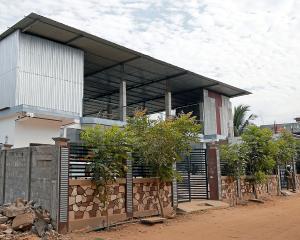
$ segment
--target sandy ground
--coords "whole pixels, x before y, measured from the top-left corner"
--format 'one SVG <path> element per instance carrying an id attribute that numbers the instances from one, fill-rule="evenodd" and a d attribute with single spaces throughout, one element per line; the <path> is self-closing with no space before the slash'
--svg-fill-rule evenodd
<path id="1" fill-rule="evenodd" d="M 121 226 L 108 231 L 85 233 L 74 233 L 69 236 L 76 240 L 168 240 L 198 240 L 202 239 L 209 240 L 225 240 L 229 239 L 256 240 L 283 240 L 296 240 L 300 239 L 300 194 L 288 197 L 277 197 L 263 204 L 253 203 L 247 206 L 241 206 L 233 208 L 218 210 L 213 210 L 203 213 L 199 213 L 182 216 L 169 220 L 164 224 L 160 224 L 152 226 L 147 226 L 139 224 L 130 224 Z"/>

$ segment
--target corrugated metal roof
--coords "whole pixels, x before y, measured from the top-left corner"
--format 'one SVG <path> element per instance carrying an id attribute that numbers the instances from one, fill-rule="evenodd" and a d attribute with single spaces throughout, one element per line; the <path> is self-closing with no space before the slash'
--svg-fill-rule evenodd
<path id="1" fill-rule="evenodd" d="M 229 97 L 233 97 L 250 94 L 249 92 L 200 75 L 195 73 L 159 60 L 138 52 L 116 44 L 98 37 L 39 15 L 31 13 L 6 31 L 0 35 L 0 40 L 4 38 L 13 32 L 18 29 L 25 33 L 34 35 L 64 44 L 72 47 L 82 49 L 85 53 L 85 59 L 84 100 L 84 116 L 90 111 L 95 111 L 94 100 L 101 101 L 108 101 L 114 104 L 118 104 L 119 83 L 121 78 L 127 80 L 127 100 L 128 106 L 133 108 L 138 106 L 142 103 L 147 103 L 148 112 L 156 112 L 164 109 L 164 94 L 167 83 L 174 96 L 172 102 L 174 108 L 193 102 L 199 101 L 199 93 L 197 89 L 205 89 L 213 91 Z"/>

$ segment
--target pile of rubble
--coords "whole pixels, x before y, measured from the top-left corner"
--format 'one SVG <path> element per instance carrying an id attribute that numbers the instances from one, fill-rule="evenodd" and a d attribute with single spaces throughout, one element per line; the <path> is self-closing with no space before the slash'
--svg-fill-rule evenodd
<path id="1" fill-rule="evenodd" d="M 35 234 L 43 239 L 60 239 L 60 236 L 54 230 L 53 226 L 49 212 L 38 205 L 32 201 L 26 202 L 28 201 L 18 198 L 14 203 L 6 204 L 0 207 L 0 239 L 10 240 L 13 239 L 20 239 L 27 235 Z"/>

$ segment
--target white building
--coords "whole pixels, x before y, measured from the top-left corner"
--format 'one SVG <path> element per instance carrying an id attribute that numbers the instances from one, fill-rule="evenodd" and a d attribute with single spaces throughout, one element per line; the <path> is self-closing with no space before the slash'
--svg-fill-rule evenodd
<path id="1" fill-rule="evenodd" d="M 216 138 L 223 138 L 232 135 L 233 130 L 232 121 L 231 97 L 249 94 L 248 92 L 199 75 L 134 51 L 36 14 L 32 13 L 0 35 L 0 143 L 6 143 L 11 144 L 15 147 L 24 147 L 30 144 L 52 144 L 52 138 L 62 135 L 62 129 L 75 127 L 79 129 L 82 125 L 99 123 L 104 125 L 123 124 L 127 115 L 131 115 L 136 107 L 147 107 L 149 114 L 165 111 L 170 114 L 171 110 L 184 111 L 192 110 L 198 118 L 204 125 L 204 136 Z"/>

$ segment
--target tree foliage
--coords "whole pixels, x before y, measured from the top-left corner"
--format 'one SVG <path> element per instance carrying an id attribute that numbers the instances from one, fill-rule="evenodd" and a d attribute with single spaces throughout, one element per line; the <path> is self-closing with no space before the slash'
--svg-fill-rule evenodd
<path id="1" fill-rule="evenodd" d="M 150 169 L 153 177 L 157 178 L 158 199 L 159 201 L 161 214 L 164 215 L 161 200 L 162 194 L 159 189 L 160 183 L 173 180 L 172 179 L 179 177 L 178 173 L 173 168 L 173 164 L 181 160 L 186 155 L 188 155 L 191 149 L 191 144 L 199 141 L 199 135 L 201 127 L 196 121 L 195 117 L 191 117 L 191 113 L 186 114 L 182 114 L 177 117 L 164 120 L 159 119 L 157 120 L 150 119 L 145 113 L 145 111 L 137 111 L 132 118 L 128 119 L 126 130 L 133 141 L 133 147 L 140 159 L 143 165 L 147 165 Z"/>
<path id="2" fill-rule="evenodd" d="M 128 119 L 127 124 L 124 129 L 114 126 L 110 128 L 106 128 L 99 126 L 84 129 L 81 135 L 81 138 L 87 147 L 91 148 L 94 154 L 90 166 L 93 178 L 100 192 L 100 199 L 105 207 L 106 213 L 110 194 L 110 185 L 119 177 L 123 177 L 126 171 L 126 164 L 125 162 L 128 157 L 128 152 L 134 152 L 139 158 L 141 163 L 150 167 L 151 171 L 153 177 L 157 177 L 158 198 L 162 215 L 163 215 L 163 208 L 161 200 L 162 194 L 159 189 L 162 182 L 169 181 L 179 176 L 173 168 L 173 164 L 182 159 L 183 156 L 188 155 L 191 149 L 191 143 L 199 142 L 199 137 L 201 126 L 196 123 L 195 117 L 191 117 L 191 113 L 187 114 L 183 114 L 175 118 L 164 120 L 159 119 L 155 120 L 151 119 L 146 115 L 146 111 L 137 111 L 132 118 Z"/>
<path id="3" fill-rule="evenodd" d="M 221 145 L 220 154 L 221 159 L 225 162 L 225 170 L 228 175 L 234 177 L 234 179 L 238 180 L 241 176 L 245 175 L 245 167 L 247 162 L 246 161 L 245 157 L 242 155 L 243 151 L 241 151 L 241 149 L 242 145 L 238 144 L 224 144 L 226 145 Z"/>
<path id="4" fill-rule="evenodd" d="M 254 114 L 250 114 L 247 118 L 247 114 L 250 110 L 250 106 L 246 105 L 238 105 L 238 106 L 234 108 L 234 115 L 233 119 L 234 129 L 234 136 L 240 136 L 247 127 L 247 126 L 251 124 L 251 121 L 258 117 Z"/>
<path id="5" fill-rule="evenodd" d="M 157 120 L 150 119 L 145 113 L 145 111 L 138 111 L 133 117 L 128 119 L 126 130 L 133 141 L 132 143 L 134 150 L 141 159 L 145 165 L 151 166 L 153 176 L 158 177 L 163 181 L 168 181 L 173 179 L 176 175 L 172 168 L 172 164 L 181 160 L 183 156 L 189 154 L 191 147 L 191 143 L 199 142 L 200 138 L 199 137 L 201 126 L 196 123 L 195 117 L 191 117 L 191 113 L 181 115 L 175 118 L 164 120 L 159 119 Z"/>
<path id="6" fill-rule="evenodd" d="M 246 128 L 241 136 L 242 142 L 233 145 L 225 146 L 221 152 L 221 156 L 223 160 L 227 161 L 228 166 L 232 168 L 232 173 L 235 177 L 239 177 L 243 172 L 251 177 L 248 179 L 253 188 L 254 195 L 257 199 L 256 188 L 257 184 L 265 182 L 268 174 L 272 173 L 276 162 L 275 161 L 276 147 L 277 147 L 272 138 L 272 134 L 271 130 L 267 129 L 262 129 L 253 125 L 251 125 Z"/>
<path id="7" fill-rule="evenodd" d="M 256 126 L 249 126 L 244 132 L 241 137 L 242 137 L 243 145 L 242 149 L 242 153 L 245 158 L 247 162 L 247 171 L 250 175 L 254 177 L 254 183 L 263 183 L 266 179 L 266 175 L 271 173 L 274 168 L 275 164 L 276 163 L 274 159 L 275 147 L 274 143 L 272 139 L 272 134 L 271 130 L 267 129 L 262 129 Z"/>
<path id="8" fill-rule="evenodd" d="M 126 159 L 128 158 L 128 154 L 131 150 L 128 137 L 123 129 L 115 126 L 108 128 L 98 125 L 94 127 L 89 127 L 83 130 L 81 134 L 81 138 L 87 147 L 89 147 L 93 152 L 92 160 L 90 165 L 90 170 L 92 173 L 92 177 L 96 185 L 99 192 L 99 199 L 103 206 L 106 212 L 107 220 L 107 227 L 109 226 L 108 217 L 108 204 L 112 193 L 112 189 L 111 185 L 115 182 L 117 178 L 125 176 L 126 170 Z"/>
<path id="9" fill-rule="evenodd" d="M 275 158 L 277 163 L 283 165 L 287 165 L 292 163 L 294 157 L 296 156 L 297 152 L 297 142 L 291 133 L 285 130 L 281 132 L 279 137 L 276 141 L 276 145 L 277 145 Z"/>

